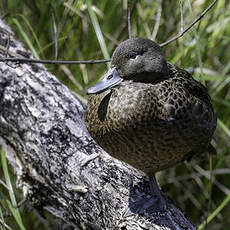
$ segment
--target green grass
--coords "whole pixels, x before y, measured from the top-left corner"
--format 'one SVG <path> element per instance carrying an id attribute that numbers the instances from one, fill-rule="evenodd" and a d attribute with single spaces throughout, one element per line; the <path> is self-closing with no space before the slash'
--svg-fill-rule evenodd
<path id="1" fill-rule="evenodd" d="M 215 181 L 225 188 L 230 188 L 229 174 L 217 174 L 210 178 L 206 177 L 202 173 L 217 169 L 229 168 L 230 160 L 229 142 L 230 138 L 230 84 L 230 4 L 228 0 L 219 0 L 203 19 L 181 38 L 165 47 L 162 50 L 167 60 L 183 68 L 198 67 L 199 71 L 193 74 L 195 78 L 201 81 L 207 86 L 218 116 L 218 126 L 213 143 L 217 150 L 217 155 L 212 158 L 211 168 L 208 161 L 199 163 L 200 168 L 195 167 L 191 164 L 182 165 L 165 171 L 161 174 L 161 181 L 164 189 L 187 214 L 192 221 L 198 225 L 199 229 L 214 230 L 219 229 L 228 230 L 230 225 L 230 215 L 229 194 L 225 194 L 215 183 Z M 32 52 L 35 58 L 54 59 L 55 55 L 55 43 L 52 33 L 53 27 L 52 23 L 51 6 L 55 15 L 58 33 L 58 47 L 59 59 L 68 60 L 108 59 L 119 42 L 128 38 L 127 17 L 125 5 L 125 0 L 111 1 L 106 0 L 96 1 L 86 0 L 70 1 L 38 0 L 34 1 L 24 0 L 3 0 L 0 4 L 0 15 L 7 11 L 10 13 L 6 20 L 18 37 Z M 8 184 L 11 180 L 12 189 L 8 189 L 0 182 L 0 217 L 6 213 L 11 213 L 11 216 L 3 219 L 4 223 L 0 222 L 0 229 L 19 229 L 23 222 L 26 229 L 44 229 L 48 228 L 36 216 L 25 207 L 16 210 L 14 201 L 22 199 L 21 192 L 15 188 L 15 176 L 9 168 L 9 177 L 5 178 L 4 159 L 0 169 L 0 180 Z M 85 90 L 99 80 L 108 67 L 105 63 L 96 65 L 66 65 L 64 69 L 62 65 L 48 65 L 49 71 L 53 73 L 80 98 L 85 101 L 87 100 Z M 151 37 L 155 25 L 158 8 L 158 1 L 127 1 L 131 11 L 131 22 L 132 36 Z M 180 29 L 180 20 L 179 1 L 162 1 L 162 8 L 160 24 L 156 39 L 157 43 L 162 43 L 176 35 Z M 184 28 L 188 25 L 210 4 L 211 0 L 183 0 Z M 166 178 L 175 178 L 174 184 L 168 183 Z M 186 179 L 177 181 L 176 177 L 187 175 Z M 188 177 L 196 172 L 199 176 Z M 12 201 L 12 194 L 15 198 Z"/>
<path id="2" fill-rule="evenodd" d="M 25 230 L 19 210 L 17 207 L 17 202 L 15 196 L 13 187 L 11 181 L 8 169 L 7 162 L 5 155 L 5 154 L 2 149 L 0 153 L 1 155 L 1 162 L 2 168 L 6 183 L 8 192 L 9 200 L 8 198 L 4 198 L 4 195 L 0 196 L 1 200 L 4 200 L 6 203 L 16 222 L 20 230 Z"/>

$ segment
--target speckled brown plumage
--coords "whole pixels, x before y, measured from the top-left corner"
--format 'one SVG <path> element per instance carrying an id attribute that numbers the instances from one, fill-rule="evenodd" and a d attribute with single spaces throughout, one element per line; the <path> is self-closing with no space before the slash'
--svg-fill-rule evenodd
<path id="1" fill-rule="evenodd" d="M 200 83 L 194 80 L 190 74 L 184 70 L 178 68 L 164 60 L 164 58 L 156 44 L 146 39 L 135 38 L 124 42 L 115 50 L 112 59 L 112 67 L 116 68 L 123 81 L 115 86 L 90 96 L 88 101 L 88 105 L 85 116 L 85 121 L 90 134 L 101 147 L 112 156 L 129 164 L 149 174 L 174 166 L 195 155 L 210 151 L 211 147 L 210 142 L 216 126 L 216 115 L 212 107 L 209 96 L 205 87 Z M 159 66 L 149 70 L 149 64 L 143 64 L 147 60 L 157 60 L 151 64 Z M 138 58 L 144 58 L 140 62 L 141 64 L 134 64 Z M 136 69 L 131 66 L 140 65 Z"/>

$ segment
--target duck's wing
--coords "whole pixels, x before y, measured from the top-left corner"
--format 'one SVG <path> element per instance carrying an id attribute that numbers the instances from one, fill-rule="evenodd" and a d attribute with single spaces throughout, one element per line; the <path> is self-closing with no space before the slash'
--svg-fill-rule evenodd
<path id="1" fill-rule="evenodd" d="M 197 81 L 192 77 L 190 73 L 183 69 L 179 68 L 176 66 L 169 63 L 168 64 L 169 72 L 172 77 L 180 78 L 184 79 L 188 79 L 189 80 L 183 82 L 185 88 L 188 92 L 188 93 L 192 95 L 196 98 L 202 103 L 205 103 L 208 109 L 209 117 L 210 115 L 212 121 L 212 125 L 210 126 L 211 134 L 215 131 L 217 123 L 217 116 L 213 108 L 211 101 L 211 99 L 208 93 L 207 89 L 204 85 Z M 211 143 L 207 144 L 209 145 L 201 146 L 199 153 L 197 154 L 199 158 L 202 154 L 207 155 L 207 153 L 212 154 L 216 154 L 216 150 L 215 149 L 212 145 Z M 192 156 L 197 155 L 195 154 L 191 154 Z"/>
<path id="2" fill-rule="evenodd" d="M 185 82 L 184 83 L 184 87 L 188 90 L 189 94 L 190 94 L 203 101 L 210 107 L 212 108 L 211 98 L 210 97 L 208 93 L 207 89 L 204 85 L 197 81 L 192 77 L 190 73 L 185 70 L 178 67 L 169 63 L 168 62 L 169 74 L 172 76 L 179 78 L 185 78 L 189 80 Z"/>

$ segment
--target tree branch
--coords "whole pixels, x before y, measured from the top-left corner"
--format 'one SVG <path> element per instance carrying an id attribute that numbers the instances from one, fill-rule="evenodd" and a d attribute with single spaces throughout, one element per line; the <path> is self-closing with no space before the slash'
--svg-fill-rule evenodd
<path id="1" fill-rule="evenodd" d="M 72 93 L 40 64 L 5 63 L 1 61 L 0 66 L 0 142 L 6 153 L 7 158 L 14 169 L 18 179 L 18 183 L 25 196 L 35 208 L 41 211 L 45 209 L 69 223 L 81 229 L 121 229 L 125 230 L 146 229 L 162 229 L 194 230 L 195 228 L 185 217 L 181 210 L 176 207 L 170 199 L 166 198 L 168 209 L 161 213 L 147 212 L 140 215 L 131 210 L 130 216 L 124 215 L 130 204 L 143 197 L 150 196 L 148 182 L 143 173 L 123 163 L 112 158 L 100 148 L 88 134 L 83 120 L 85 105 L 78 100 Z M 8 27 L 0 19 L 0 46 L 7 46 L 8 33 L 12 34 L 8 53 L 22 53 L 31 58 L 31 54 L 16 40 Z M 0 49 L 0 56 L 4 58 L 5 52 Z"/>
<path id="2" fill-rule="evenodd" d="M 13 58 L 1 57 L 0 60 L 0 62 L 10 62 L 27 63 L 34 63 L 51 64 L 96 64 L 110 62 L 111 60 L 112 59 L 104 60 L 90 60 L 74 61 L 56 60 L 41 60 L 30 58 Z"/>
<path id="3" fill-rule="evenodd" d="M 160 44 L 160 48 L 161 47 L 165 46 L 181 37 L 189 30 L 198 22 L 202 19 L 202 18 L 215 4 L 218 0 L 214 0 L 198 17 L 187 27 L 183 30 L 181 30 L 182 27 L 183 17 L 181 17 L 181 21 L 180 32 L 174 37 L 165 42 Z M 180 7 L 180 11 L 181 13 L 181 9 Z"/>

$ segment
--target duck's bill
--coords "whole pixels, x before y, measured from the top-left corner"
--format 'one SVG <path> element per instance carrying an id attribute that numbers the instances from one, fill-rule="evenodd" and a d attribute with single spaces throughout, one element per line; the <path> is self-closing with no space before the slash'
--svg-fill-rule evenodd
<path id="1" fill-rule="evenodd" d="M 111 67 L 105 75 L 104 75 L 103 79 L 87 90 L 87 94 L 94 94 L 99 93 L 106 90 L 106 89 L 111 88 L 120 84 L 122 81 L 123 80 L 119 75 L 115 67 L 112 68 Z"/>

